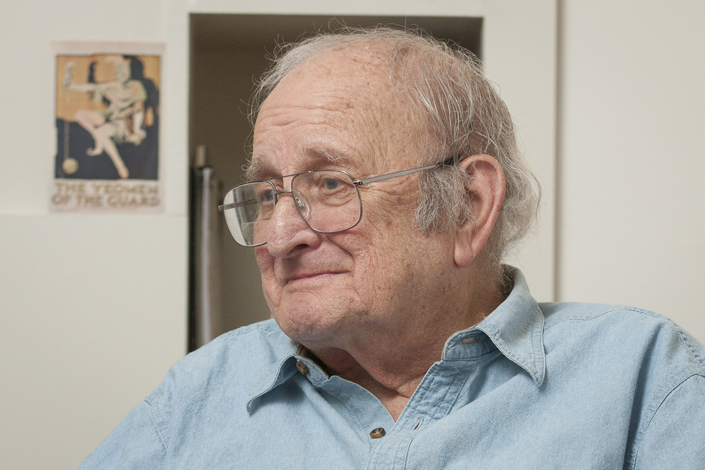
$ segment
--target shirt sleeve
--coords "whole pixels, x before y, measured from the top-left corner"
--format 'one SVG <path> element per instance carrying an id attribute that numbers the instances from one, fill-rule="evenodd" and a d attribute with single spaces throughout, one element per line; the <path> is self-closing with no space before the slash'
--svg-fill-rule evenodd
<path id="1" fill-rule="evenodd" d="M 705 377 L 701 375 L 693 375 L 678 386 L 667 396 L 658 408 L 648 426 L 637 452 L 633 468 L 637 470 L 660 469 L 671 468 L 701 470 L 705 468 Z"/>
<path id="2" fill-rule="evenodd" d="M 156 469 L 165 468 L 165 459 L 166 451 L 153 420 L 153 409 L 148 401 L 144 401 L 132 410 L 120 424 L 86 459 L 79 468 L 79 470 L 99 469 Z"/>

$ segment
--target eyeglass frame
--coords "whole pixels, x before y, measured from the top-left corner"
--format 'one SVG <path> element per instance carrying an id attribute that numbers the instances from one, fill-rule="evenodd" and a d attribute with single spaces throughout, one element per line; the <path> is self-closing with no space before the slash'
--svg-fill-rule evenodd
<path id="1" fill-rule="evenodd" d="M 294 178 L 301 175 L 324 171 L 335 171 L 340 172 L 348 176 L 356 189 L 358 197 L 360 209 L 360 214 L 357 221 L 351 226 L 343 230 L 331 231 L 324 231 L 318 230 L 311 226 L 299 209 L 295 200 L 294 203 L 297 207 L 297 211 L 308 227 L 315 232 L 323 234 L 341 233 L 351 229 L 358 225 L 362 219 L 363 211 L 363 206 L 361 196 L 359 190 L 360 186 L 395 178 L 419 172 L 443 167 L 454 166 L 456 157 L 450 157 L 445 160 L 434 164 L 390 173 L 356 180 L 347 171 L 338 169 L 318 169 L 294 174 L 284 175 L 277 177 L 245 182 L 235 186 L 226 192 L 227 194 L 239 187 L 249 184 L 265 182 L 271 184 L 274 188 L 274 207 L 278 202 L 280 194 L 292 194 L 293 199 L 297 199 L 293 194 L 292 183 Z M 285 178 L 291 178 L 289 190 L 277 190 L 271 180 L 282 179 Z M 235 202 L 227 204 L 222 204 L 218 206 L 218 211 L 224 213 L 225 210 L 244 206 L 244 202 Z M 241 245 L 253 248 L 265 245 L 267 241 L 256 245 Z"/>

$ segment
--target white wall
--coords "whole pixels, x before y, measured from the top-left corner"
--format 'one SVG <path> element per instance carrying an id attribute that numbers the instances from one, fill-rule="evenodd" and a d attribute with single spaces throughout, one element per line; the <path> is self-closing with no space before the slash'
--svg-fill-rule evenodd
<path id="1" fill-rule="evenodd" d="M 167 42 L 167 5 L 160 0 L 125 0 L 118 2 L 29 0 L 21 2 L 5 2 L 0 19 L 0 140 L 2 144 L 0 183 L 0 467 L 13 469 L 76 468 L 80 462 L 130 410 L 160 382 L 169 366 L 186 352 L 186 154 L 174 137 L 180 124 L 162 107 L 163 142 L 162 163 L 166 204 L 165 213 L 153 215 L 96 215 L 50 214 L 48 210 L 54 153 L 54 59 L 50 42 L 60 40 Z M 162 97 L 167 103 L 173 90 L 167 54 Z"/>
<path id="2" fill-rule="evenodd" d="M 670 316 L 705 343 L 705 309 L 700 298 L 705 279 L 705 148 L 705 2 L 698 0 L 659 1 L 563 0 L 561 12 L 560 57 L 559 233 L 558 272 L 558 299 L 637 305 Z"/>

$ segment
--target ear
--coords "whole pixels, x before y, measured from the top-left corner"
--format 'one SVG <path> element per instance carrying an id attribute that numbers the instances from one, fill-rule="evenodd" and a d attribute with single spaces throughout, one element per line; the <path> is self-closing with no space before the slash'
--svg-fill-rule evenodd
<path id="1" fill-rule="evenodd" d="M 478 154 L 466 158 L 457 165 L 470 176 L 466 185 L 466 187 L 471 207 L 471 219 L 456 230 L 454 258 L 455 264 L 460 267 L 465 267 L 470 265 L 478 255 L 490 236 L 497 219 L 503 202 L 506 186 L 504 174 L 500 164 L 494 157 L 484 154 Z"/>

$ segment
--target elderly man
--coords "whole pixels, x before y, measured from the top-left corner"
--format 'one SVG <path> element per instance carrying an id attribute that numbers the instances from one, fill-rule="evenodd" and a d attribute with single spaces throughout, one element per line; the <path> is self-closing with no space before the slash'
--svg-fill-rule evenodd
<path id="1" fill-rule="evenodd" d="M 227 333 L 176 364 L 161 385 L 84 461 L 84 468 L 230 468 L 372 469 L 705 468 L 705 348 L 667 319 L 633 308 L 577 304 L 537 304 L 518 270 L 499 264 L 505 251 L 527 231 L 538 205 L 531 174 L 518 154 L 510 114 L 471 55 L 408 32 L 376 30 L 319 36 L 289 49 L 261 81 L 249 181 L 229 191 L 221 208 L 237 242 L 253 247 L 260 268 L 264 293 L 275 319 Z"/>

